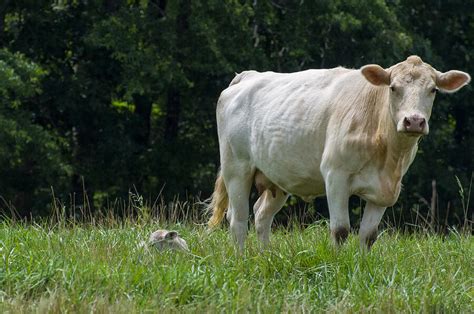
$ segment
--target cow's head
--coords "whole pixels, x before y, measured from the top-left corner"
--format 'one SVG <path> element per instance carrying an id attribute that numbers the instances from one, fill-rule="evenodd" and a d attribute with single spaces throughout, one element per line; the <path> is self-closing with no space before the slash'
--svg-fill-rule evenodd
<path id="1" fill-rule="evenodd" d="M 398 132 L 413 136 L 425 135 L 429 133 L 429 127 L 428 122 L 430 117 L 434 99 L 438 90 L 444 92 L 452 93 L 457 91 L 470 82 L 470 77 L 467 73 L 455 70 L 442 73 L 432 68 L 429 64 L 425 63 L 417 56 L 410 56 L 404 61 L 393 66 L 388 69 L 384 69 L 378 65 L 367 65 L 361 68 L 362 75 L 372 84 L 378 86 L 387 86 L 389 90 L 390 113 Z"/>

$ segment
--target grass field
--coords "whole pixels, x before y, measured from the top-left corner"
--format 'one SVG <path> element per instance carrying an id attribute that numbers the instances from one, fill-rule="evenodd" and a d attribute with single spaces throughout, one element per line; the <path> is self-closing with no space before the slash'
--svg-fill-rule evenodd
<path id="1" fill-rule="evenodd" d="M 337 251 L 330 244 L 326 223 L 320 223 L 304 229 L 296 226 L 274 229 L 271 248 L 264 252 L 258 248 L 254 231 L 250 232 L 245 254 L 241 256 L 235 254 L 226 229 L 222 229 L 208 234 L 203 226 L 189 224 L 165 226 L 179 231 L 189 244 L 192 253 L 146 251 L 138 246 L 158 225 L 129 223 L 109 225 L 76 224 L 68 227 L 48 224 L 0 223 L 0 312 L 20 313 L 25 312 L 98 312 L 129 313 L 149 311 L 154 313 L 191 311 L 200 312 L 310 312 L 435 312 L 474 313 L 474 240 L 470 235 L 453 232 L 446 236 L 419 234 L 402 234 L 390 229 L 383 232 L 369 254 L 359 252 L 357 236 L 351 235 L 347 244 Z"/>

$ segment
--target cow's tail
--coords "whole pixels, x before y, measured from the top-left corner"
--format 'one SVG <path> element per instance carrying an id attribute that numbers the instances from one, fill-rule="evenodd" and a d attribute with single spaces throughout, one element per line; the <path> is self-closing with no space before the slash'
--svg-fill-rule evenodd
<path id="1" fill-rule="evenodd" d="M 210 214 L 212 211 L 212 215 L 208 222 L 209 228 L 213 228 L 219 225 L 223 219 L 229 202 L 226 187 L 220 170 L 215 183 L 214 191 L 210 199 L 210 201 L 207 207 L 207 210 Z"/>

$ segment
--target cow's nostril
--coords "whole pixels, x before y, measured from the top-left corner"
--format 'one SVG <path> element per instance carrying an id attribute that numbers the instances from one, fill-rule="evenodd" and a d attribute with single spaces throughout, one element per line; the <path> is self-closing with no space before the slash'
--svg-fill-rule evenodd
<path id="1" fill-rule="evenodd" d="M 426 120 L 423 118 L 420 123 L 419 125 L 421 129 L 422 128 L 423 129 L 426 123 Z"/>
<path id="2" fill-rule="evenodd" d="M 404 120 L 404 126 L 406 127 L 410 127 L 411 125 L 411 124 L 408 118 L 405 117 Z"/>

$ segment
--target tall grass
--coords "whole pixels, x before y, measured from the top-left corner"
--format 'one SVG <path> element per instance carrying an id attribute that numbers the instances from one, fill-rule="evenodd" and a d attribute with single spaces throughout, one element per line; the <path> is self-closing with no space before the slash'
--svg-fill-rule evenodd
<path id="1" fill-rule="evenodd" d="M 192 222 L 202 220 L 198 210 L 187 207 L 196 205 L 178 202 L 149 206 L 136 194 L 131 194 L 128 204 L 122 205 L 131 212 L 116 216 L 116 209 L 108 214 L 83 212 L 86 218 L 69 215 L 63 205 L 56 201 L 51 218 L 38 222 L 24 222 L 5 219 L 0 225 L 0 312 L 20 313 L 25 312 L 55 313 L 64 312 L 124 313 L 145 312 L 282 312 L 435 312 L 472 313 L 474 309 L 474 241 L 471 235 L 453 230 L 447 235 L 417 232 L 408 234 L 388 228 L 384 230 L 369 254 L 360 251 L 356 237 L 351 235 L 347 244 L 337 250 L 329 243 L 327 223 L 323 221 L 304 228 L 296 222 L 287 227 L 278 227 L 274 230 L 271 247 L 264 251 L 259 248 L 254 231 L 250 231 L 245 254 L 236 254 L 225 227 L 210 233 L 201 225 Z M 147 239 L 149 233 L 158 228 L 176 229 L 188 242 L 191 252 L 159 252 L 143 249 L 138 243 Z"/>

